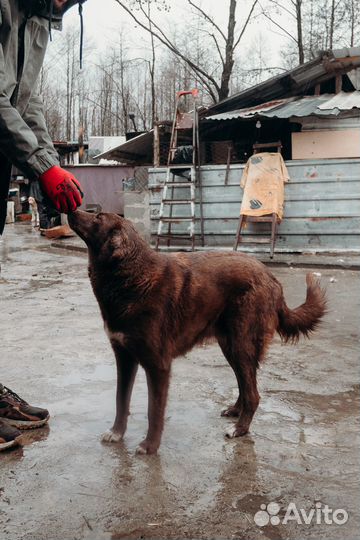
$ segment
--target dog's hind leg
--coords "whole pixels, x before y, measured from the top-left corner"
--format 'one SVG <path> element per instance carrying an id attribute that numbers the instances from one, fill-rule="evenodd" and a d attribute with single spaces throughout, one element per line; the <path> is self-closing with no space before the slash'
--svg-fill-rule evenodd
<path id="1" fill-rule="evenodd" d="M 116 411 L 116 415 L 113 427 L 107 432 L 102 435 L 102 442 L 117 442 L 121 440 L 126 430 L 129 411 L 130 398 L 136 374 L 138 368 L 138 364 L 129 354 L 125 349 L 116 345 L 112 344 L 116 359 L 117 371 Z"/>
<path id="2" fill-rule="evenodd" d="M 253 417 L 257 409 L 260 399 L 257 389 L 256 373 L 257 369 L 252 360 L 244 354 L 238 355 L 238 360 L 235 365 L 238 381 L 240 378 L 240 391 L 238 401 L 241 401 L 241 412 L 235 425 L 228 429 L 226 433 L 226 436 L 231 438 L 245 435 L 248 431 Z"/>
<path id="3" fill-rule="evenodd" d="M 146 437 L 138 447 L 137 449 L 137 453 L 142 454 L 155 454 L 160 445 L 161 437 L 163 431 L 165 410 L 170 379 L 170 368 L 158 368 L 153 366 L 146 369 L 146 373 L 148 388 L 148 432 Z"/>
<path id="4" fill-rule="evenodd" d="M 221 412 L 221 416 L 228 417 L 239 417 L 242 411 L 242 400 L 240 395 L 241 391 L 241 382 L 239 378 L 238 379 L 238 374 L 234 363 L 233 363 L 231 351 L 228 350 L 228 343 L 227 339 L 221 336 L 218 336 L 218 342 L 221 349 L 230 366 L 231 366 L 234 372 L 237 379 L 239 391 L 239 396 L 235 404 L 229 407 Z"/>
<path id="5" fill-rule="evenodd" d="M 239 396 L 235 404 L 222 413 L 223 416 L 238 416 L 238 421 L 225 433 L 229 437 L 236 437 L 244 435 L 249 431 L 250 424 L 258 406 L 260 398 L 257 389 L 256 373 L 259 362 L 262 355 L 262 346 L 258 347 L 260 340 L 246 343 L 246 340 L 242 339 L 240 344 L 240 337 L 236 335 L 236 330 L 232 329 L 227 336 L 222 335 L 218 340 L 223 352 L 234 372 L 238 383 L 239 392 Z"/>

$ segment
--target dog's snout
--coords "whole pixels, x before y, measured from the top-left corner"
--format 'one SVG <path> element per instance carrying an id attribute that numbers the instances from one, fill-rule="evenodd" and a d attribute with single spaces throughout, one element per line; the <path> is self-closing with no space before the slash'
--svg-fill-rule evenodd
<path id="1" fill-rule="evenodd" d="M 68 215 L 68 222 L 70 226 L 81 238 L 85 239 L 85 235 L 87 235 L 95 218 L 95 215 L 80 210 L 76 210 Z"/>

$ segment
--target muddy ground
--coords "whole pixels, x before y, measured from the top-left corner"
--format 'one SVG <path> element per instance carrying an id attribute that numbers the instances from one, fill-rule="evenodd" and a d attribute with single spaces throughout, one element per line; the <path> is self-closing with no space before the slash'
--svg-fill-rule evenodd
<path id="1" fill-rule="evenodd" d="M 49 241 L 39 237 L 27 223 L 8 226 L 0 248 L 2 271 L 0 282 L 0 380 L 32 403 L 48 407 L 52 416 L 49 427 L 27 433 L 23 447 L 0 453 L 0 540 L 60 540 L 142 538 L 257 539 L 354 539 L 358 537 L 360 505 L 359 486 L 359 346 L 360 290 L 358 272 L 318 268 L 328 292 L 330 310 L 322 327 L 310 341 L 304 340 L 297 346 L 282 346 L 277 337 L 259 374 L 261 402 L 249 435 L 239 440 L 226 440 L 223 435 L 230 421 L 220 417 L 220 411 L 236 397 L 235 379 L 217 345 L 202 347 L 175 361 L 163 441 L 158 456 L 137 457 L 134 453 L 146 430 L 146 387 L 143 373 L 139 373 L 134 390 L 127 434 L 123 443 L 108 445 L 100 443 L 100 434 L 111 426 L 114 413 L 115 367 L 111 350 L 103 330 L 99 311 L 88 282 L 85 255 L 49 247 Z M 294 307 L 304 300 L 306 270 L 274 267 L 273 272 L 283 283 L 289 306 Z M 327 524 L 321 511 L 325 504 L 333 510 L 346 510 L 349 519 L 343 524 L 333 522 L 334 513 L 328 515 Z M 268 513 L 255 514 L 272 502 L 272 524 Z M 301 509 L 309 515 L 313 508 L 318 511 L 306 525 Z M 339 511 L 335 516 L 338 522 L 343 521 L 345 514 Z M 299 514 L 287 510 L 292 502 Z"/>

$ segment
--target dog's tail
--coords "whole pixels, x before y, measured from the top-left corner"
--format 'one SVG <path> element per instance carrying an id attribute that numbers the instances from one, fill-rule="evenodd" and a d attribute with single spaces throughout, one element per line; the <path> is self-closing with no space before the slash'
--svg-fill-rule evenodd
<path id="1" fill-rule="evenodd" d="M 306 277 L 307 288 L 306 301 L 300 306 L 294 309 L 289 309 L 286 304 L 284 298 L 281 306 L 278 312 L 278 326 L 277 330 L 283 341 L 297 342 L 301 334 L 307 336 L 317 328 L 322 318 L 326 312 L 326 299 L 325 290 L 321 288 L 319 282 L 312 273 L 308 273 Z"/>

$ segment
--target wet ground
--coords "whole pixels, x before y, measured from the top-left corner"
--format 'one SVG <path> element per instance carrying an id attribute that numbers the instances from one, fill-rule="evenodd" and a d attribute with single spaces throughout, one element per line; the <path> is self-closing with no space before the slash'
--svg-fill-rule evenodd
<path id="1" fill-rule="evenodd" d="M 237 396 L 235 379 L 217 345 L 202 347 L 175 361 L 163 441 L 158 456 L 137 457 L 133 452 L 146 431 L 146 388 L 143 373 L 139 373 L 134 390 L 127 434 L 123 443 L 108 445 L 100 443 L 100 434 L 111 426 L 114 414 L 115 368 L 112 353 L 103 330 L 100 315 L 87 278 L 86 257 L 82 254 L 49 247 L 49 241 L 38 236 L 27 223 L 8 226 L 0 248 L 2 271 L 0 282 L 0 380 L 32 403 L 48 407 L 52 416 L 49 427 L 27 433 L 24 447 L 0 453 L 0 538 L 12 540 L 94 540 L 132 538 L 271 539 L 356 539 L 360 523 L 359 466 L 359 350 L 360 287 L 358 271 L 320 268 L 322 283 L 327 287 L 330 310 L 322 327 L 310 341 L 304 340 L 297 346 L 284 346 L 276 339 L 259 374 L 261 402 L 249 435 L 239 440 L 225 440 L 224 433 L 230 421 L 220 417 L 220 411 Z M 283 283 L 289 306 L 294 307 L 304 301 L 305 269 L 274 267 L 273 272 Z M 324 515 L 325 504 L 333 511 Z"/>

